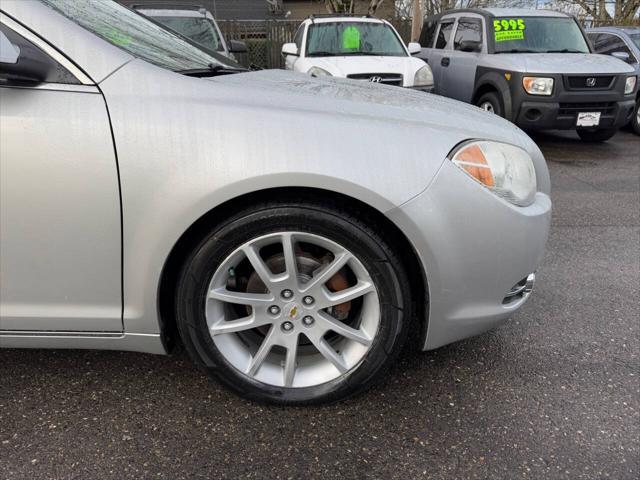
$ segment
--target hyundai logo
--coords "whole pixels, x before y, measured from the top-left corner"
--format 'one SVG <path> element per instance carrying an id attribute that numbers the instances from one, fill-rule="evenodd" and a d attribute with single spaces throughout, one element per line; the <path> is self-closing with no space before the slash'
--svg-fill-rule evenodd
<path id="1" fill-rule="evenodd" d="M 377 83 L 381 83 L 383 79 L 379 76 L 373 76 L 369 78 L 369 82 Z"/>
<path id="2" fill-rule="evenodd" d="M 596 78 L 591 77 L 586 79 L 586 86 L 589 87 L 594 87 L 596 84 Z"/>

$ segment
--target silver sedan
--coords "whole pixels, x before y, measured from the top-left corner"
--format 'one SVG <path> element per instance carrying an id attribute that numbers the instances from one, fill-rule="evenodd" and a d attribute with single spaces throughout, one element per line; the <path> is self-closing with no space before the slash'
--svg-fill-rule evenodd
<path id="1" fill-rule="evenodd" d="M 0 343 L 1 347 L 122 349 L 166 355 L 178 340 L 205 370 L 238 393 L 257 400 L 290 404 L 330 401 L 358 393 L 380 378 L 409 339 L 425 351 L 477 334 L 503 322 L 528 299 L 548 235 L 551 208 L 549 175 L 542 154 L 526 134 L 507 122 L 473 107 L 432 95 L 338 79 L 320 79 L 279 71 L 245 72 L 226 58 L 207 53 L 118 4 L 99 0 L 3 0 L 0 15 L 0 242 Z"/>

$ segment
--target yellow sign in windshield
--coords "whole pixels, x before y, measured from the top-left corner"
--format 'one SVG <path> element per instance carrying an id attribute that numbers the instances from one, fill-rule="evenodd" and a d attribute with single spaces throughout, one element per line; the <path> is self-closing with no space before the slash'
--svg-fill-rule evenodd
<path id="1" fill-rule="evenodd" d="M 519 40 L 524 40 L 524 32 L 526 28 L 524 20 L 520 18 L 511 18 L 507 19 L 497 19 L 493 21 L 494 31 L 494 38 L 496 42 Z"/>

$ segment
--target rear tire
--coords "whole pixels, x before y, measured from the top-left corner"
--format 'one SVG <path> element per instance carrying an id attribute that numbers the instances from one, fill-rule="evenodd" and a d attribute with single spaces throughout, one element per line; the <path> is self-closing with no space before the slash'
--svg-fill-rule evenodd
<path id="1" fill-rule="evenodd" d="M 253 205 L 213 228 L 210 233 L 195 249 L 184 265 L 177 285 L 176 310 L 178 329 L 188 352 L 212 376 L 240 395 L 253 400 L 278 404 L 313 404 L 339 400 L 361 392 L 380 380 L 401 351 L 408 337 L 412 301 L 409 279 L 402 262 L 379 229 L 365 221 L 366 215 L 322 203 L 280 201 Z M 308 306 L 306 286 L 339 258 L 344 251 L 349 259 L 338 272 L 351 286 L 335 289 L 332 282 L 338 274 L 320 281 Z M 349 302 L 349 309 L 344 317 L 344 303 L 326 309 L 324 290 L 339 296 L 344 288 L 361 285 L 372 284 L 372 289 Z M 241 324 L 252 316 L 261 324 L 247 328 Z M 241 301 L 230 302 L 223 295 L 241 295 Z M 226 330 L 234 320 L 241 330 Z M 365 332 L 368 340 L 356 337 L 355 332 Z M 378 320 L 373 329 L 369 320 L 374 314 Z M 248 254 L 259 251 L 257 258 Z M 288 261 L 286 251 L 293 252 Z M 252 303 L 244 303 L 252 295 Z"/>
<path id="2" fill-rule="evenodd" d="M 504 109 L 502 105 L 502 102 L 498 94 L 494 92 L 489 92 L 484 94 L 480 97 L 476 103 L 478 107 L 484 110 L 495 114 L 499 116 L 504 117 Z"/>
<path id="3" fill-rule="evenodd" d="M 617 133 L 618 129 L 616 128 L 611 128 L 607 129 L 578 129 L 577 132 L 578 135 L 583 141 L 591 143 L 597 143 L 604 142 L 610 139 Z"/>

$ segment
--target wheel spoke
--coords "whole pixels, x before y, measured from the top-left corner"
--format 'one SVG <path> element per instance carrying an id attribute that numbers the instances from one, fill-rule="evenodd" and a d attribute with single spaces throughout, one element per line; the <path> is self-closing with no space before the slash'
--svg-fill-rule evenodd
<path id="1" fill-rule="evenodd" d="M 210 331 L 212 335 L 216 335 L 240 332 L 270 324 L 273 321 L 265 317 L 263 318 L 258 318 L 254 315 L 250 315 L 250 316 L 235 320 L 227 321 L 223 319 L 210 327 Z"/>
<path id="2" fill-rule="evenodd" d="M 287 348 L 284 369 L 284 383 L 285 387 L 291 387 L 293 384 L 296 366 L 297 353 L 298 341 L 298 334 L 296 334 L 289 344 Z"/>
<path id="3" fill-rule="evenodd" d="M 270 292 L 274 292 L 273 284 L 277 281 L 277 277 L 273 275 L 268 267 L 260 256 L 258 251 L 253 245 L 247 245 L 242 249 L 258 276 Z"/>
<path id="4" fill-rule="evenodd" d="M 325 299 L 322 300 L 322 308 L 333 306 L 352 301 L 370 292 L 375 291 L 372 283 L 365 281 L 359 281 L 356 285 L 337 292 L 331 292 L 325 288 L 323 290 Z"/>
<path id="5" fill-rule="evenodd" d="M 243 305 L 258 306 L 264 306 L 273 302 L 274 298 L 272 294 L 268 294 L 248 293 L 231 291 L 223 287 L 209 290 L 209 298 L 228 303 Z"/>
<path id="6" fill-rule="evenodd" d="M 268 333 L 265 337 L 261 345 L 253 357 L 247 370 L 247 374 L 251 376 L 255 376 L 261 366 L 275 344 L 274 342 L 276 331 L 276 327 L 272 326 Z"/>
<path id="7" fill-rule="evenodd" d="M 296 256 L 295 247 L 292 234 L 289 233 L 282 236 L 282 243 L 283 251 L 285 262 L 286 273 L 288 278 L 292 281 L 294 285 L 298 286 L 298 273 Z"/>
<path id="8" fill-rule="evenodd" d="M 308 337 L 323 357 L 330 361 L 335 368 L 341 373 L 347 372 L 348 368 L 345 362 L 341 355 L 340 355 L 328 344 L 324 338 L 313 335 Z"/>
<path id="9" fill-rule="evenodd" d="M 346 338 L 357 342 L 365 346 L 371 346 L 372 340 L 364 331 L 353 328 L 338 320 L 325 312 L 318 312 L 318 316 L 325 325 L 326 330 L 330 330 Z"/>
<path id="10" fill-rule="evenodd" d="M 320 285 L 322 285 L 335 275 L 339 270 L 343 268 L 352 257 L 348 252 L 343 252 L 334 258 L 335 259 L 319 272 L 314 275 L 309 281 L 302 286 L 302 291 L 305 292 L 309 291 Z"/>

